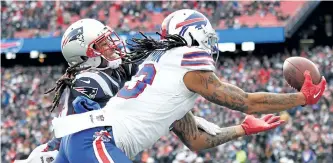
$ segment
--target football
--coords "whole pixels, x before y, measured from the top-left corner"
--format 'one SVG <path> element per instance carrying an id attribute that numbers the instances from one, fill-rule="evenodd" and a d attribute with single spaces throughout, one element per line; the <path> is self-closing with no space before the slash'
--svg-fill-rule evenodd
<path id="1" fill-rule="evenodd" d="M 306 70 L 310 71 L 310 74 L 312 78 L 313 83 L 315 84 L 319 84 L 321 80 L 321 75 L 318 69 L 314 63 L 306 58 L 300 57 L 290 57 L 285 60 L 283 66 L 283 74 L 285 79 L 290 86 L 300 91 L 302 86 L 304 82 L 304 73 Z"/>

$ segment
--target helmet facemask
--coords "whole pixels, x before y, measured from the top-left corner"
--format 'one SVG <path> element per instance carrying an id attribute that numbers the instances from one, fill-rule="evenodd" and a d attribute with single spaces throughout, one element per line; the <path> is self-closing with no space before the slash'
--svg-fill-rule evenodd
<path id="1" fill-rule="evenodd" d="M 193 46 L 198 46 L 201 48 L 208 50 L 212 56 L 215 60 L 215 63 L 217 61 L 219 56 L 218 41 L 218 37 L 215 32 L 207 32 L 203 26 L 200 30 L 202 31 L 192 32 L 194 33 L 189 32 L 189 34 L 192 40 L 192 44 L 195 43 L 199 45 L 190 45 Z M 200 34 L 198 32 L 204 32 Z M 212 31 L 211 29 L 210 31 Z"/>
<path id="2" fill-rule="evenodd" d="M 107 60 L 107 61 L 112 62 L 116 60 L 121 60 L 126 54 L 126 49 L 124 47 L 124 52 L 121 48 L 126 46 L 125 45 L 124 43 L 116 33 L 109 28 L 107 27 L 101 32 L 102 34 L 88 45 L 87 54 L 88 57 L 95 57 L 100 56 Z"/>
<path id="3" fill-rule="evenodd" d="M 216 34 L 210 33 L 206 35 L 205 39 L 201 41 L 202 45 L 207 49 L 209 49 L 211 53 L 213 58 L 215 58 L 215 62 L 217 61 L 219 56 L 218 41 L 218 36 L 217 38 Z M 215 55 L 217 56 L 214 56 Z"/>

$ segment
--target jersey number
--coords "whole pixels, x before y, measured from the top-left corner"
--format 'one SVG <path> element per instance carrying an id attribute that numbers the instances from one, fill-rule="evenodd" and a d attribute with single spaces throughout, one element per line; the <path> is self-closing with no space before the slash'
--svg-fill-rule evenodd
<path id="1" fill-rule="evenodd" d="M 135 98 L 143 92 L 147 85 L 147 84 L 151 85 L 152 84 L 156 73 L 156 68 L 155 70 L 154 64 L 145 64 L 143 68 L 133 77 L 131 81 L 136 81 L 136 83 L 131 82 L 126 83 L 124 87 L 118 92 L 117 96 L 126 99 Z"/>

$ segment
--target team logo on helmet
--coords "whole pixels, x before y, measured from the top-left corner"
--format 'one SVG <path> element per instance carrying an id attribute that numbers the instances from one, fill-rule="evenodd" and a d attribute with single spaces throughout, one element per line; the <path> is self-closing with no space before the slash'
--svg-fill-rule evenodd
<path id="1" fill-rule="evenodd" d="M 62 46 L 63 47 L 68 43 L 75 40 L 80 41 L 78 42 L 82 43 L 84 42 L 83 31 L 83 27 L 79 27 L 79 28 L 72 30 L 67 36 L 64 40 Z"/>
<path id="2" fill-rule="evenodd" d="M 181 22 L 176 25 L 176 29 L 182 27 L 181 32 L 180 30 L 179 35 L 183 36 L 184 34 L 190 26 L 195 26 L 196 29 L 202 29 L 202 26 L 206 26 L 207 24 L 207 20 L 204 16 L 200 14 L 195 12 L 195 13 L 192 14 L 182 22 Z"/>

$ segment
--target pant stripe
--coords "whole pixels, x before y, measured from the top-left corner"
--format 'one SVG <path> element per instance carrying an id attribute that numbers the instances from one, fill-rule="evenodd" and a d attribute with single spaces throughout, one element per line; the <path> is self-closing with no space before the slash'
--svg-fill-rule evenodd
<path id="1" fill-rule="evenodd" d="M 108 153 L 105 147 L 104 142 L 103 142 L 101 137 L 99 137 L 95 139 L 93 143 L 94 152 L 96 157 L 97 157 L 98 161 L 102 163 L 114 163 L 114 162 L 111 157 Z"/>

